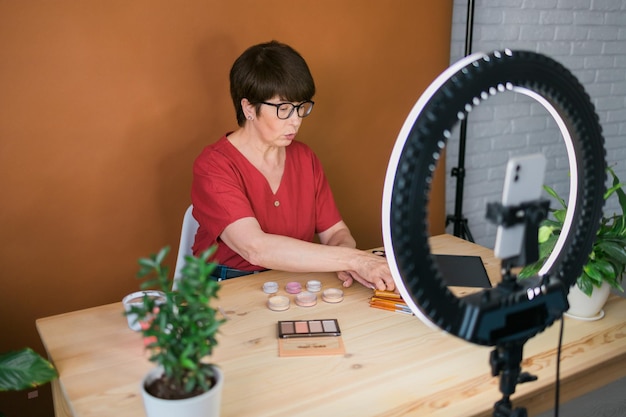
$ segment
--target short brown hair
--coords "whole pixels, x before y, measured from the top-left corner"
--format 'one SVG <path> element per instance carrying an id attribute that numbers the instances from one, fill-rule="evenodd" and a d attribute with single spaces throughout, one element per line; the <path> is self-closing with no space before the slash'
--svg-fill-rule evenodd
<path id="1" fill-rule="evenodd" d="M 238 125 L 242 126 L 246 120 L 241 105 L 242 98 L 247 98 L 250 103 L 257 105 L 257 113 L 260 106 L 260 102 L 268 100 L 275 96 L 291 102 L 300 102 L 312 99 L 315 93 L 315 85 L 308 66 L 302 56 L 290 46 L 276 41 L 271 41 L 250 47 L 235 60 L 230 72 L 230 92 L 235 107 Z"/>

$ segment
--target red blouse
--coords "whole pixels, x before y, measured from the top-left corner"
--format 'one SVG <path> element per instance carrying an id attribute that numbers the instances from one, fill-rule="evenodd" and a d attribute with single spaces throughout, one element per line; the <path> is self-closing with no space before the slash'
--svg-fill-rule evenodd
<path id="1" fill-rule="evenodd" d="M 313 241 L 315 234 L 326 230 L 340 221 L 341 217 L 319 160 L 308 146 L 295 140 L 286 149 L 285 169 L 279 187 L 275 195 L 264 176 L 223 136 L 220 140 L 204 149 L 194 162 L 192 190 L 193 215 L 200 224 L 192 251 L 197 254 L 217 242 L 218 246 L 215 258 L 220 264 L 242 270 L 261 270 L 263 266 L 252 265 L 225 245 L 219 237 L 228 225 L 241 218 L 252 217 L 256 218 L 264 232 L 292 237 L 306 241 Z"/>

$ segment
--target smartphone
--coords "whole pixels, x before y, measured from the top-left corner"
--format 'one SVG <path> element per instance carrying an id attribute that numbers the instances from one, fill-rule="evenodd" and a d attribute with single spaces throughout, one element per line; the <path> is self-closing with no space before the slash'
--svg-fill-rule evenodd
<path id="1" fill-rule="evenodd" d="M 546 158 L 541 154 L 533 154 L 524 156 L 514 157 L 509 160 L 506 167 L 505 179 L 502 196 L 502 206 L 514 206 L 539 199 L 541 195 L 545 172 L 546 164 Z M 495 256 L 500 259 L 506 259 L 518 256 L 521 254 L 525 231 L 525 224 L 517 224 L 509 227 L 498 226 L 496 234 L 496 239 L 494 251 Z"/>

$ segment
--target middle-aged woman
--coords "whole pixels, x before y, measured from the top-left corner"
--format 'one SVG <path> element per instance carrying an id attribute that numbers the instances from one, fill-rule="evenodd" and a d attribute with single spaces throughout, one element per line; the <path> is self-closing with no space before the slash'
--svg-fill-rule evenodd
<path id="1" fill-rule="evenodd" d="M 309 147 L 295 139 L 304 117 L 308 116 L 313 108 L 314 82 L 308 67 L 301 55 L 289 46 L 275 41 L 249 47 L 233 64 L 230 74 L 230 88 L 239 127 L 205 148 L 194 162 L 192 192 L 193 214 L 199 223 L 193 251 L 197 253 L 216 243 L 218 247 L 215 258 L 220 264 L 215 273 L 216 278 L 224 279 L 246 275 L 267 269 L 297 272 L 335 272 L 346 288 L 356 281 L 368 287 L 383 290 L 394 290 L 394 283 L 385 258 L 357 249 L 355 240 L 341 217 L 319 160 Z M 316 233 L 320 243 L 313 243 Z"/>

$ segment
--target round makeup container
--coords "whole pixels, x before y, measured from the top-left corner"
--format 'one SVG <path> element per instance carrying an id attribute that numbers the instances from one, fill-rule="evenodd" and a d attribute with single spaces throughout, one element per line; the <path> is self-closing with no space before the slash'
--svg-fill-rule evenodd
<path id="1" fill-rule="evenodd" d="M 268 294 L 274 294 L 278 292 L 278 284 L 277 282 L 273 282 L 269 281 L 271 282 L 265 282 L 263 285 L 263 291 Z"/>
<path id="2" fill-rule="evenodd" d="M 335 288 L 329 288 L 325 290 L 324 290 L 322 294 L 322 298 L 324 302 L 331 303 L 338 303 L 342 301 L 343 301 L 344 295 L 342 290 Z"/>
<path id="3" fill-rule="evenodd" d="M 269 309 L 275 311 L 284 311 L 290 308 L 290 301 L 288 297 L 284 296 L 273 296 L 268 299 L 268 300 L 267 304 Z"/>
<path id="4" fill-rule="evenodd" d="M 319 292 L 321 289 L 321 282 L 317 280 L 309 280 L 306 285 L 307 290 L 311 292 Z"/>
<path id="5" fill-rule="evenodd" d="M 165 293 L 155 290 L 148 290 L 144 291 L 140 291 L 131 293 L 124 297 L 122 301 L 124 308 L 127 313 L 128 327 L 135 331 L 141 330 L 141 323 L 137 319 L 137 315 L 130 312 L 132 306 L 141 306 L 143 303 L 143 297 L 146 296 L 155 300 L 156 305 L 166 302 Z"/>
<path id="6" fill-rule="evenodd" d="M 286 292 L 290 294 L 297 294 L 301 292 L 302 291 L 302 287 L 300 283 L 298 282 L 288 282 L 285 287 Z"/>
<path id="7" fill-rule="evenodd" d="M 317 304 L 317 295 L 311 292 L 307 291 L 303 291 L 303 292 L 298 293 L 295 298 L 295 303 L 300 306 L 303 307 L 309 307 L 313 306 Z"/>

